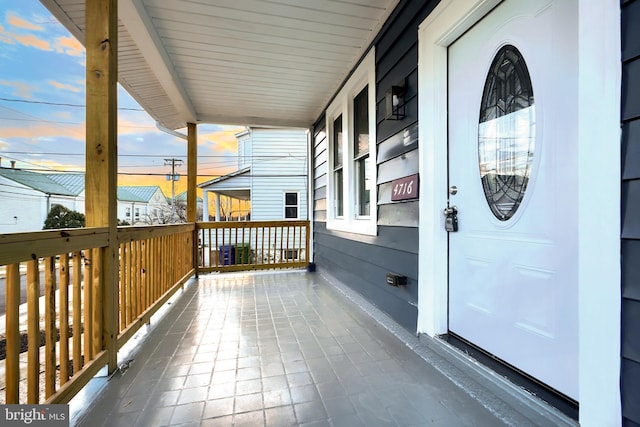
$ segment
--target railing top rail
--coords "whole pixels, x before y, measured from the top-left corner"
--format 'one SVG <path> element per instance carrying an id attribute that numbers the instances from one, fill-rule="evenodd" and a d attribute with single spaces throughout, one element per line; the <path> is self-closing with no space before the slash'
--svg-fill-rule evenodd
<path id="1" fill-rule="evenodd" d="M 107 246 L 109 239 L 107 227 L 92 227 L 88 228 L 64 229 L 36 231 L 28 233 L 0 234 L 0 265 L 5 265 L 37 259 L 43 257 L 54 256 L 65 253 L 87 249 Z"/>
<path id="2" fill-rule="evenodd" d="M 183 232 L 190 232 L 195 230 L 195 223 L 187 223 L 185 224 L 174 224 L 145 226 L 130 226 L 118 227 L 118 240 L 120 243 L 157 237 L 171 235 Z"/>
<path id="3" fill-rule="evenodd" d="M 232 228 L 247 228 L 268 227 L 291 226 L 305 226 L 310 224 L 309 220 L 278 220 L 274 221 L 231 221 L 209 222 L 200 222 L 196 223 L 197 229 L 209 229 Z"/>

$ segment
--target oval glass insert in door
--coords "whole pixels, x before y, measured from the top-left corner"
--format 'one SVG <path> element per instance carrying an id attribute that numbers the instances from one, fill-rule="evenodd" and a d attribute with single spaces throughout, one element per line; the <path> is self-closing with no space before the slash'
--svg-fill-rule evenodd
<path id="1" fill-rule="evenodd" d="M 522 201 L 528 184 L 535 145 L 535 113 L 533 89 L 527 66 L 521 53 L 513 45 L 505 45 L 498 52 L 494 58 L 485 82 L 480 112 L 478 134 L 479 169 L 484 193 L 492 213 L 501 221 L 506 221 L 514 215 Z"/>

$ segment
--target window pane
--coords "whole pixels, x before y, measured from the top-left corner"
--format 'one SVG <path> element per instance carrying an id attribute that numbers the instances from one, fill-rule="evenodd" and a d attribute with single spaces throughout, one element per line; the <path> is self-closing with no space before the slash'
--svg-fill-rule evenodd
<path id="1" fill-rule="evenodd" d="M 359 209 L 358 210 L 358 214 L 362 216 L 366 216 L 370 215 L 370 196 L 371 186 L 369 170 L 369 155 L 362 157 L 356 161 L 357 186 L 358 202 Z"/>
<path id="2" fill-rule="evenodd" d="M 298 204 L 298 194 L 296 193 L 285 193 L 285 205 L 288 206 L 297 206 Z"/>
<path id="3" fill-rule="evenodd" d="M 285 207 L 285 218 L 289 219 L 293 219 L 298 218 L 298 208 L 296 207 Z"/>
<path id="4" fill-rule="evenodd" d="M 334 121 L 333 130 L 333 159 L 334 163 L 333 167 L 336 168 L 342 166 L 343 162 L 342 151 L 342 114 Z"/>
<path id="5" fill-rule="evenodd" d="M 518 49 L 510 45 L 506 45 L 497 53 L 486 79 L 480 113 L 478 137 L 479 161 L 480 174 L 485 196 L 492 212 L 500 221 L 505 221 L 512 217 L 521 203 L 528 184 L 535 145 L 535 110 L 532 84 L 526 64 Z"/>
<path id="6" fill-rule="evenodd" d="M 368 105 L 368 85 L 355 97 L 354 102 L 354 157 L 357 157 L 369 151 L 369 128 Z"/>
<path id="7" fill-rule="evenodd" d="M 343 169 L 339 169 L 334 172 L 334 197 L 335 217 L 341 217 L 344 215 L 343 204 Z"/>

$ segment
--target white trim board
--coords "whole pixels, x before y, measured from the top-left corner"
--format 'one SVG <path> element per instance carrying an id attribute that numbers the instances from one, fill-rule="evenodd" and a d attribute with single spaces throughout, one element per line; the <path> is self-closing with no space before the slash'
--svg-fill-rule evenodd
<path id="1" fill-rule="evenodd" d="M 578 98 L 575 103 L 578 113 L 579 150 L 577 156 L 579 175 L 577 186 L 579 205 L 579 242 L 578 246 L 579 278 L 579 377 L 580 425 L 585 426 L 619 426 L 621 422 L 619 379 L 620 367 L 620 186 L 620 84 L 621 80 L 620 19 L 619 4 L 604 0 L 573 0 L 577 2 L 579 51 Z M 442 0 L 419 27 L 419 140 L 419 167 L 422 183 L 420 193 L 418 332 L 434 336 L 447 332 L 448 302 L 448 240 L 442 210 L 446 205 L 447 167 L 447 47 L 497 5 L 501 0 Z"/>

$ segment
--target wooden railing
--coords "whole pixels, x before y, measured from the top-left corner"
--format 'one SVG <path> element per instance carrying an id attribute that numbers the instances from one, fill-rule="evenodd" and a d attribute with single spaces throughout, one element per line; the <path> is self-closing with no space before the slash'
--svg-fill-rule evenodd
<path id="1" fill-rule="evenodd" d="M 309 246 L 310 228 L 309 221 L 245 221 L 243 222 L 217 222 L 197 223 L 199 250 L 198 270 L 203 272 L 222 271 L 235 271 L 269 269 L 300 268 L 308 267 L 309 259 Z"/>
<path id="2" fill-rule="evenodd" d="M 123 227 L 118 229 L 116 238 L 119 246 L 119 272 L 110 285 L 105 279 L 105 266 L 109 266 L 108 251 L 110 240 L 108 228 L 89 228 L 0 235 L 0 266 L 5 266 L 6 302 L 4 321 L 0 325 L 0 355 L 4 354 L 4 361 L 0 360 L 0 403 L 60 403 L 69 401 L 104 365 L 114 363 L 110 358 L 151 316 L 161 305 L 195 273 L 194 252 L 194 224 L 175 226 L 141 227 Z M 118 298 L 108 298 L 116 285 Z M 115 331 L 109 330 L 109 325 L 115 325 Z"/>
<path id="3" fill-rule="evenodd" d="M 69 229 L 0 235 L 0 279 L 6 283 L 6 313 L 0 312 L 0 392 L 0 403 L 67 403 L 104 365 L 115 366 L 117 352 L 150 317 L 196 272 L 250 270 L 284 268 L 305 268 L 309 262 L 309 221 L 250 221 L 191 224 L 143 227 L 120 227 L 112 239 L 108 228 Z M 111 280 L 105 270 L 115 271 Z"/>

